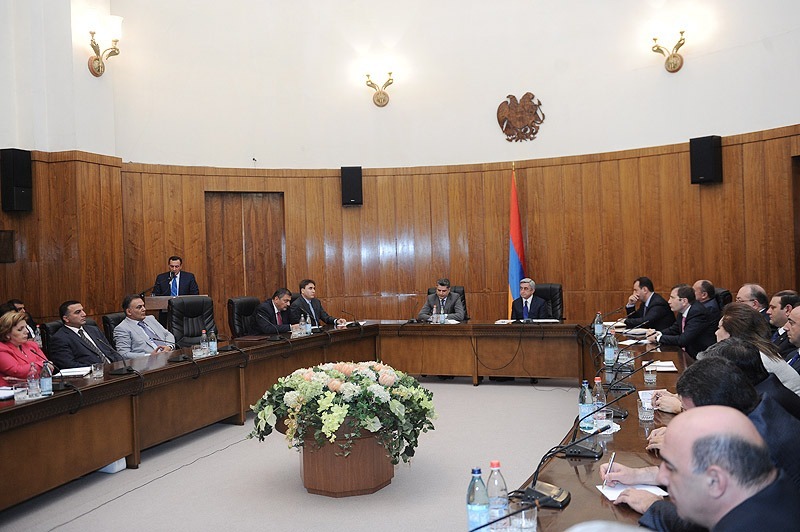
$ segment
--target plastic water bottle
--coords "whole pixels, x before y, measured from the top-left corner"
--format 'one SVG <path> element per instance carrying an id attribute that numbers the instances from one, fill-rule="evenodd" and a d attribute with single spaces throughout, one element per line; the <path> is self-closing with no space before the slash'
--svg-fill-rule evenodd
<path id="1" fill-rule="evenodd" d="M 434 305 L 432 310 L 431 319 L 431 323 L 435 323 L 434 324 L 438 323 L 438 315 L 439 317 L 438 309 L 437 305 Z"/>
<path id="2" fill-rule="evenodd" d="M 602 315 L 600 311 L 598 311 L 595 318 L 593 324 L 595 338 L 599 341 L 603 338 L 603 324 Z"/>
<path id="3" fill-rule="evenodd" d="M 306 334 L 306 317 L 304 313 L 301 313 L 300 317 L 299 326 L 299 336 L 305 336 Z"/>
<path id="4" fill-rule="evenodd" d="M 588 380 L 583 380 L 581 389 L 579 395 L 579 411 L 578 415 L 580 420 L 580 429 L 587 432 L 593 431 L 594 427 L 594 421 L 593 416 L 590 415 L 593 409 L 593 400 L 591 392 L 589 388 Z"/>
<path id="5" fill-rule="evenodd" d="M 33 340 L 36 342 L 40 349 L 43 348 L 43 343 L 40 330 L 40 325 L 37 325 L 35 331 Z"/>
<path id="6" fill-rule="evenodd" d="M 447 319 L 447 315 L 445 312 L 444 306 L 441 306 L 440 309 L 439 323 L 442 324 L 446 324 Z"/>
<path id="7" fill-rule="evenodd" d="M 500 462 L 495 460 L 490 462 L 491 472 L 487 481 L 487 491 L 489 499 L 489 516 L 490 522 L 494 520 L 507 515 L 509 503 L 508 492 L 505 480 L 500 470 Z M 505 530 L 509 527 L 508 519 L 506 519 L 489 526 L 493 530 Z"/>
<path id="8" fill-rule="evenodd" d="M 27 376 L 28 392 L 28 398 L 37 398 L 41 396 L 40 387 L 39 374 L 37 369 L 34 363 L 31 363 L 29 371 Z"/>
<path id="9" fill-rule="evenodd" d="M 208 336 L 209 351 L 212 356 L 218 354 L 218 341 L 215 333 L 212 329 Z"/>
<path id="10" fill-rule="evenodd" d="M 489 522 L 489 500 L 487 490 L 482 478 L 480 468 L 472 468 L 472 478 L 469 485 L 466 499 L 468 523 L 468 530 L 471 530 L 479 526 L 484 525 Z"/>
<path id="11" fill-rule="evenodd" d="M 206 333 L 206 330 L 202 330 L 201 341 L 200 339 L 200 344 L 203 354 L 203 356 L 208 356 L 209 352 L 209 344 L 208 337 Z"/>
<path id="12" fill-rule="evenodd" d="M 595 410 L 594 419 L 595 417 L 595 428 L 600 428 L 599 424 L 605 422 L 605 418 L 601 418 L 602 414 L 599 412 L 605 407 L 606 401 L 606 395 L 602 386 L 601 377 L 597 376 L 594 380 L 594 386 L 592 392 L 593 405 L 592 410 Z"/>
<path id="13" fill-rule="evenodd" d="M 52 376 L 52 372 L 50 368 L 50 364 L 46 363 L 43 366 L 40 376 L 40 388 L 42 396 L 49 396 L 53 395 Z"/>
<path id="14" fill-rule="evenodd" d="M 618 344 L 613 331 L 609 329 L 605 337 L 604 350 L 604 362 L 606 366 L 610 367 L 616 362 L 618 350 Z"/>
<path id="15" fill-rule="evenodd" d="M 311 315 L 308 315 L 306 320 L 305 327 L 305 335 L 309 337 L 312 333 L 312 320 L 313 322 Z"/>

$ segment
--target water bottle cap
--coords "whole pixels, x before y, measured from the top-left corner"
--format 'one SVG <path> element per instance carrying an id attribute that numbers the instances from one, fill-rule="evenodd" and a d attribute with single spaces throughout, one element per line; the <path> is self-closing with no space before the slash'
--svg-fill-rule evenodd
<path id="1" fill-rule="evenodd" d="M 472 468 L 472 475 L 481 475 L 481 468 L 477 467 L 476 468 Z"/>
<path id="2" fill-rule="evenodd" d="M 206 333 L 206 332 L 205 328 L 203 331 L 202 329 L 202 333 Z"/>
<path id="3" fill-rule="evenodd" d="M 493 469 L 499 469 L 500 467 L 500 462 L 497 460 L 492 460 L 494 461 L 490 461 L 490 468 Z"/>
<path id="4" fill-rule="evenodd" d="M 601 376 L 600 378 L 599 376 L 594 378 L 594 382 L 596 383 L 601 381 Z"/>

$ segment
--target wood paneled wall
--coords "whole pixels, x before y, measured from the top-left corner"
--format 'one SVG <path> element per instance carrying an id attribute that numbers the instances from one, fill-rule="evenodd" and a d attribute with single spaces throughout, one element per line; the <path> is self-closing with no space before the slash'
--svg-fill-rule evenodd
<path id="1" fill-rule="evenodd" d="M 286 278 L 274 282 L 296 291 L 300 278 L 313 277 L 327 310 L 335 316 L 344 309 L 364 318 L 408 318 L 417 313 L 427 288 L 441 275 L 467 287 L 470 315 L 479 320 L 502 318 L 506 311 L 510 163 L 364 170 L 362 207 L 341 207 L 339 170 L 279 170 L 206 168 L 122 163 L 118 159 L 72 152 L 35 155 L 35 212 L 27 214 L 0 213 L 0 228 L 17 230 L 18 262 L 0 266 L 4 274 L 0 294 L 22 297 L 36 316 L 52 316 L 60 300 L 77 296 L 95 314 L 115 310 L 124 294 L 150 287 L 171 254 L 183 255 L 185 269 L 196 274 L 202 292 L 209 286 L 206 192 L 282 193 L 284 218 L 284 255 Z M 538 281 L 564 284 L 566 319 L 586 322 L 597 309 L 609 310 L 623 304 L 637 275 L 650 275 L 658 291 L 667 292 L 671 285 L 703 278 L 733 290 L 746 281 L 758 281 L 770 292 L 796 286 L 793 156 L 800 156 L 800 125 L 723 138 L 724 183 L 715 185 L 691 185 L 688 143 L 612 153 L 516 162 L 528 274 Z M 225 297 L 214 296 L 220 322 L 224 322 Z M 226 294 L 264 296 L 260 287 L 247 294 Z"/>

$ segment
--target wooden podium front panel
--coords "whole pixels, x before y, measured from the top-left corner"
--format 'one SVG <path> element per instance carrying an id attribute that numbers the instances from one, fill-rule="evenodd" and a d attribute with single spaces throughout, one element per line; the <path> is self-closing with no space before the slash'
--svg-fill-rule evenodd
<path id="1" fill-rule="evenodd" d="M 382 333 L 380 341 L 380 356 L 382 361 L 397 369 L 410 374 L 422 374 L 464 376 L 473 376 L 475 372 L 475 359 L 473 351 L 473 341 L 470 328 L 466 325 L 413 325 L 397 329 L 400 336 Z"/>
<path id="2" fill-rule="evenodd" d="M 516 336 L 477 337 L 477 370 L 479 376 L 496 376 L 577 379 L 580 374 L 580 353 L 574 336 L 560 337 L 543 337 L 525 334 Z"/>

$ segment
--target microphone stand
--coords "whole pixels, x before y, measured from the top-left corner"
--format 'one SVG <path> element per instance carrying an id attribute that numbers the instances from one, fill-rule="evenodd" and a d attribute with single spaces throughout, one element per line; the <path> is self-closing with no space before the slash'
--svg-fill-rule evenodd
<path id="1" fill-rule="evenodd" d="M 359 338 L 363 338 L 363 327 L 357 319 L 356 319 L 355 315 L 343 309 L 339 310 L 344 314 L 350 316 L 353 318 L 352 322 L 346 325 L 346 328 L 359 328 L 360 332 Z"/>

